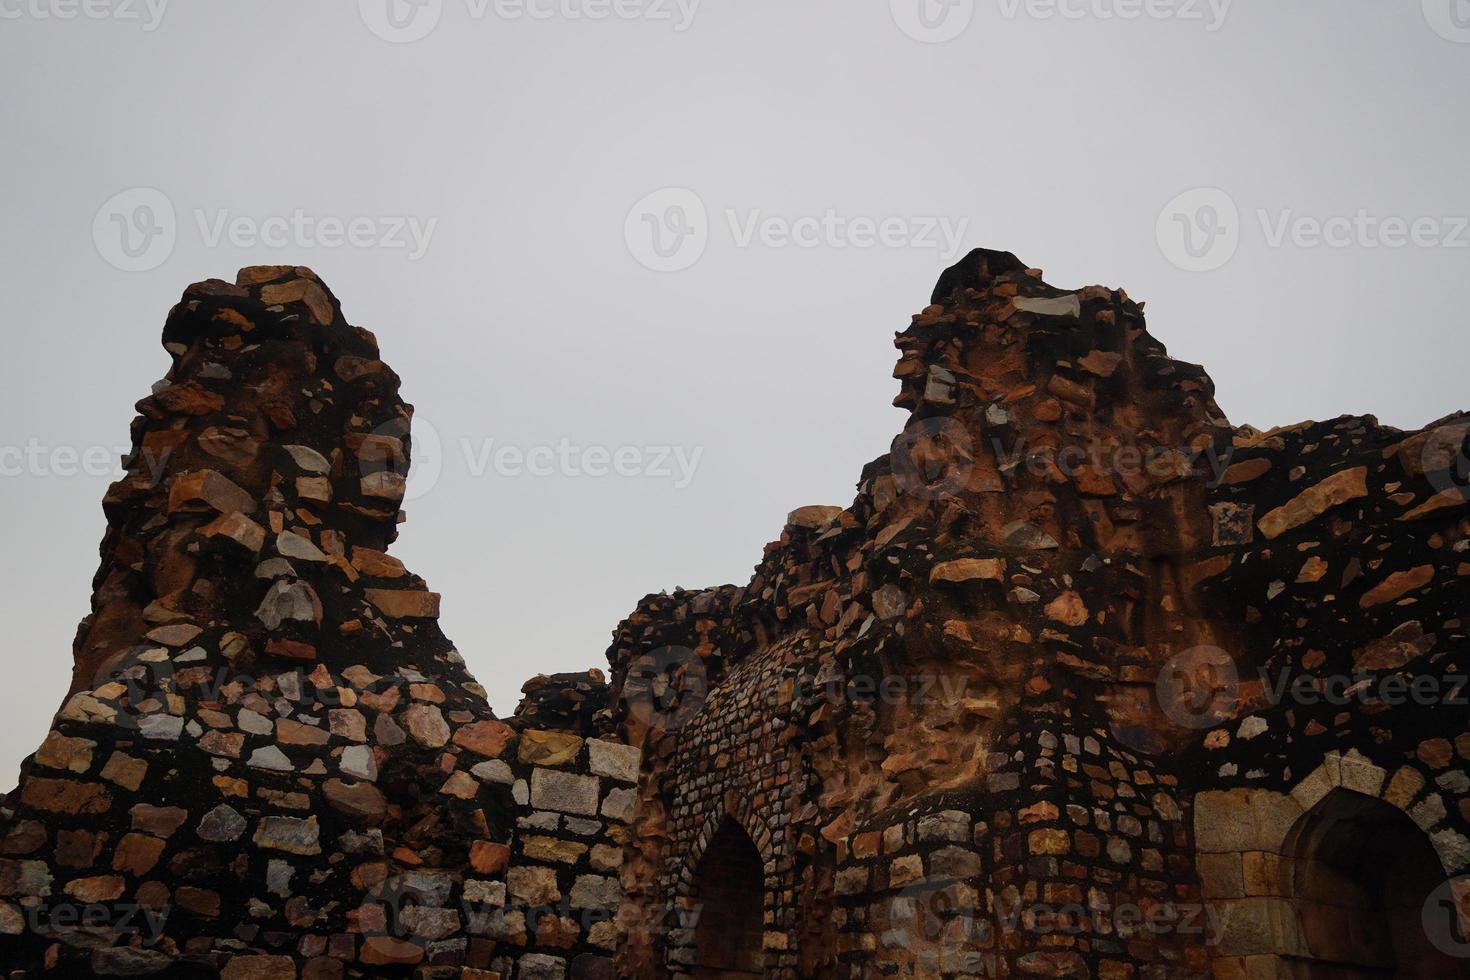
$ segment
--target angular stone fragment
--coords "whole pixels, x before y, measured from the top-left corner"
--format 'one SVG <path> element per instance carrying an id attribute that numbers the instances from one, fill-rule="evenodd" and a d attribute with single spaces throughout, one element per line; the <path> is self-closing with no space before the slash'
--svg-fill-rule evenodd
<path id="1" fill-rule="evenodd" d="M 318 324 L 327 325 L 333 321 L 334 317 L 331 301 L 320 285 L 310 279 L 300 278 L 277 284 L 266 285 L 261 290 L 261 301 L 270 305 L 282 305 L 290 303 L 300 302 L 304 304 Z"/>
<path id="2" fill-rule="evenodd" d="M 438 708 L 432 705 L 412 704 L 403 713 L 410 737 L 422 745 L 432 748 L 443 747 L 450 739 L 450 730 Z"/>
<path id="3" fill-rule="evenodd" d="M 1089 617 L 1089 612 L 1080 595 L 1070 590 L 1062 593 L 1045 606 L 1046 617 L 1076 628 L 1086 623 Z"/>
<path id="4" fill-rule="evenodd" d="M 366 745 L 353 745 L 343 749 L 340 761 L 340 768 L 345 775 L 370 782 L 378 778 L 378 766 L 372 749 Z"/>
<path id="5" fill-rule="evenodd" d="M 506 845 L 488 841 L 476 841 L 471 844 L 470 857 L 472 867 L 481 874 L 496 875 L 503 871 L 509 863 L 510 851 Z"/>
<path id="6" fill-rule="evenodd" d="M 220 842 L 236 840 L 244 833 L 247 823 L 244 817 L 232 807 L 221 803 L 203 816 L 196 831 L 202 839 L 215 842 Z"/>
<path id="7" fill-rule="evenodd" d="M 1267 539 L 1273 539 L 1320 516 L 1333 507 L 1367 496 L 1367 466 L 1362 466 L 1339 471 L 1304 491 L 1291 500 L 1260 518 L 1256 525 Z"/>
<path id="8" fill-rule="evenodd" d="M 86 773 L 90 768 L 96 743 L 86 739 L 66 737 L 54 731 L 49 734 L 36 753 L 35 758 L 38 765 L 54 769 L 67 770 L 79 774 Z"/>
<path id="9" fill-rule="evenodd" d="M 300 445 L 288 445 L 283 447 L 297 467 L 307 474 L 321 476 L 327 475 L 331 470 L 330 462 L 321 453 L 309 447 Z"/>
<path id="10" fill-rule="evenodd" d="M 67 895 L 84 904 L 94 904 L 115 900 L 123 894 L 126 884 L 122 877 L 114 875 L 104 875 L 76 879 L 68 883 L 63 890 Z"/>
<path id="11" fill-rule="evenodd" d="M 273 745 L 267 745 L 254 750 L 246 763 L 251 767 L 281 772 L 290 772 L 295 768 L 290 761 L 280 749 Z"/>
<path id="12" fill-rule="evenodd" d="M 153 869 L 165 847 L 165 841 L 147 834 L 129 833 L 121 839 L 113 853 L 112 868 L 136 877 L 146 874 Z"/>
<path id="13" fill-rule="evenodd" d="M 366 589 L 364 597 L 387 616 L 395 619 L 418 618 L 437 618 L 440 613 L 440 595 L 434 592 L 398 590 Z"/>
<path id="14" fill-rule="evenodd" d="M 843 511 L 843 507 L 820 505 L 812 505 L 798 508 L 790 512 L 786 521 L 791 526 L 809 529 L 820 529 L 839 516 Z"/>
<path id="15" fill-rule="evenodd" d="M 199 534 L 206 539 L 224 538 L 231 541 L 250 553 L 259 553 L 265 545 L 266 535 L 264 528 L 238 511 L 225 514 L 201 528 Z"/>
<path id="16" fill-rule="evenodd" d="M 928 580 L 931 585 L 942 583 L 961 584 L 972 581 L 991 581 L 1004 583 L 1005 579 L 1005 560 L 1000 558 L 986 559 L 957 559 L 936 564 L 931 571 Z"/>
<path id="17" fill-rule="evenodd" d="M 99 784 L 78 782 L 70 780 L 35 777 L 26 782 L 22 790 L 22 802 L 35 808 L 56 813 L 87 815 L 105 812 L 111 805 L 111 795 L 105 787 Z"/>
<path id="18" fill-rule="evenodd" d="M 535 808 L 587 816 L 597 815 L 599 802 L 599 786 L 596 778 L 555 770 L 538 768 L 533 771 L 531 783 L 531 803 Z"/>
<path id="19" fill-rule="evenodd" d="M 310 584 L 303 581 L 289 582 L 281 579 L 271 585 L 256 612 L 256 616 L 268 629 L 275 630 L 288 621 L 307 622 L 319 625 L 323 614 L 320 600 Z"/>
<path id="20" fill-rule="evenodd" d="M 1365 593 L 1359 600 L 1359 605 L 1365 609 L 1393 601 L 1430 583 L 1435 578 L 1435 569 L 1433 565 L 1424 565 L 1409 570 L 1392 573 L 1380 583 Z"/>
<path id="21" fill-rule="evenodd" d="M 252 839 L 257 846 L 299 855 L 313 855 L 321 853 L 318 824 L 315 815 L 304 819 L 269 815 L 263 817 Z"/>
<path id="22" fill-rule="evenodd" d="M 526 908 L 552 907 L 560 900 L 561 894 L 554 869 L 539 867 L 512 867 L 507 874 L 507 884 L 511 899 Z"/>
<path id="23" fill-rule="evenodd" d="M 1075 319 L 1081 316 L 1080 297 L 1074 293 L 1062 296 L 1049 298 L 1018 297 L 1013 300 L 1013 305 L 1017 311 L 1043 316 L 1059 317 Z"/>
<path id="24" fill-rule="evenodd" d="M 637 746 L 627 745 L 596 739 L 587 741 L 589 752 L 589 766 L 592 774 L 607 777 L 623 782 L 633 783 L 637 781 L 641 756 L 641 751 Z"/>
<path id="25" fill-rule="evenodd" d="M 184 474 L 178 477 L 171 486 L 167 511 L 171 514 L 185 508 L 194 508 L 201 504 L 222 514 L 234 513 L 249 514 L 256 511 L 258 504 L 252 496 L 232 481 L 216 471 L 207 469 Z"/>
<path id="26" fill-rule="evenodd" d="M 279 554 L 286 558 L 310 562 L 325 562 L 328 557 L 307 537 L 291 532 L 282 532 L 276 536 L 276 547 Z"/>
<path id="27" fill-rule="evenodd" d="M 385 553 L 366 548 L 356 547 L 352 550 L 351 564 L 364 575 L 379 578 L 401 578 L 407 573 L 401 561 Z"/>
<path id="28" fill-rule="evenodd" d="M 502 722 L 491 720 L 485 720 L 462 726 L 454 730 L 453 742 L 479 755 L 494 759 L 500 757 L 509 742 L 516 738 L 515 730 Z"/>
<path id="29" fill-rule="evenodd" d="M 131 827 L 136 830 L 141 830 L 165 838 L 170 837 L 188 818 L 188 811 L 179 807 L 160 807 L 147 804 L 137 804 L 130 809 Z"/>
<path id="30" fill-rule="evenodd" d="M 565 733 L 536 731 L 532 730 L 522 733 L 519 744 L 518 756 L 520 762 L 524 763 L 549 766 L 563 766 L 573 761 L 579 755 L 584 739 Z"/>
<path id="31" fill-rule="evenodd" d="M 135 791 L 140 787 L 148 771 L 148 763 L 144 760 L 114 750 L 101 770 L 101 777 L 116 784 L 124 789 Z"/>
<path id="32" fill-rule="evenodd" d="M 323 791 L 328 802 L 336 809 L 350 816 L 372 824 L 380 821 L 386 812 L 386 799 L 377 787 L 367 782 L 350 784 L 338 779 L 329 779 L 323 785 Z"/>

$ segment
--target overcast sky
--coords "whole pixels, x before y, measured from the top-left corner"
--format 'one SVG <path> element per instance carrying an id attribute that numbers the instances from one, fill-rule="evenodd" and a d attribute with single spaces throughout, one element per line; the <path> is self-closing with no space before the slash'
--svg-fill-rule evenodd
<path id="1" fill-rule="evenodd" d="M 187 283 L 261 263 L 307 263 L 331 285 L 351 321 L 374 330 L 418 411 L 415 444 L 424 457 L 396 553 L 445 597 L 442 624 L 505 714 L 531 674 L 601 666 L 612 628 L 649 591 L 742 581 L 796 505 L 850 502 L 858 473 L 899 431 L 891 339 L 925 303 L 939 271 L 973 245 L 1012 250 L 1063 288 L 1102 282 L 1146 301 L 1151 328 L 1175 356 L 1207 365 L 1229 418 L 1262 427 L 1361 411 L 1412 428 L 1470 404 L 1465 292 L 1470 265 L 1470 3 L 1448 0 L 732 0 L 251 0 L 0 0 L 0 324 L 0 487 L 8 520 L 0 618 L 6 625 L 0 782 L 39 744 L 68 684 L 71 639 L 86 606 L 105 522 L 99 504 L 137 401 L 169 366 L 158 340 L 166 312 Z"/>

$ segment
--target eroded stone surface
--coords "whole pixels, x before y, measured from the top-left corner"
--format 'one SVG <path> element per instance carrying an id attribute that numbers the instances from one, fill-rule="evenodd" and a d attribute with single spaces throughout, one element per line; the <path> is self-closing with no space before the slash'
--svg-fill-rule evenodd
<path id="1" fill-rule="evenodd" d="M 165 380 L 140 403 L 127 475 L 103 501 L 108 521 L 92 612 L 78 634 L 72 692 L 0 815 L 0 963 L 51 975 L 144 976 L 167 970 L 242 978 L 380 976 L 389 964 L 433 964 L 435 977 L 508 975 L 524 952 L 542 945 L 535 909 L 506 907 L 506 875 L 512 860 L 546 877 L 540 898 L 553 908 L 599 869 L 588 855 L 593 846 L 622 850 L 621 822 L 608 815 L 539 831 L 552 845 L 529 849 L 516 837 L 530 801 L 516 801 L 514 783 L 545 783 L 544 766 L 580 783 L 575 809 L 592 817 L 627 779 L 623 767 L 597 776 L 583 741 L 592 730 L 549 733 L 496 721 L 481 689 L 436 625 L 440 599 L 390 554 L 408 462 L 411 412 L 369 332 L 347 325 L 329 291 L 305 268 L 243 269 L 235 284 L 212 281 L 191 286 L 169 316 L 163 340 L 174 362 Z M 608 960 L 612 939 L 570 918 L 547 961 Z M 103 925 L 78 932 L 72 911 L 83 905 L 110 911 Z M 548 758 L 522 761 L 520 738 L 567 746 Z M 151 926 L 139 908 L 170 910 Z M 605 906 L 608 891 L 580 888 Z"/>
<path id="2" fill-rule="evenodd" d="M 173 969 L 238 977 L 689 978 L 713 968 L 696 916 L 733 931 L 767 977 L 1235 976 L 1278 935 L 1279 909 L 1248 904 L 1279 886 L 1285 842 L 1306 809 L 1347 790 L 1401 811 L 1448 869 L 1470 862 L 1470 734 L 1452 701 L 1392 702 L 1385 683 L 1444 682 L 1464 671 L 1470 542 L 1464 415 L 1407 434 L 1353 416 L 1262 432 L 1226 421 L 1203 369 L 1171 359 L 1124 292 L 1097 287 L 1063 292 L 1007 253 L 977 251 L 943 275 L 930 304 L 897 339 L 899 398 L 910 420 L 888 454 L 865 467 L 851 505 L 797 507 L 745 585 L 648 596 L 613 635 L 610 681 L 599 671 L 532 678 L 514 718 L 499 721 L 436 623 L 440 598 L 388 552 L 400 518 L 412 416 L 370 333 L 348 326 L 330 292 L 305 268 L 267 266 L 190 287 L 165 328 L 170 376 L 140 403 L 128 476 L 111 489 L 93 610 L 77 636 L 73 689 L 0 813 L 0 960 L 36 975 L 147 975 Z M 1230 932 L 1119 931 L 1119 909 L 1166 909 L 1225 896 Z M 145 935 L 111 922 L 82 933 L 53 912 L 78 905 L 172 911 Z M 1355 687 L 1349 704 L 1292 695 L 1345 678 Z M 747 908 L 721 904 L 742 867 L 756 877 Z M 1070 909 L 1064 929 L 1040 925 L 1022 909 Z"/>

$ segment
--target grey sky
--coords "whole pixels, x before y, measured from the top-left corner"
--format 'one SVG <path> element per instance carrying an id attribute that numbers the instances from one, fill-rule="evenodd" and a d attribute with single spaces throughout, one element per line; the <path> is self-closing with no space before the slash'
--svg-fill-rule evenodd
<path id="1" fill-rule="evenodd" d="M 67 685 L 70 646 L 96 564 L 107 475 L 71 475 L 70 453 L 126 445 L 133 404 L 168 367 L 158 341 L 165 313 L 187 283 L 260 263 L 306 263 L 330 283 L 352 321 L 372 329 L 440 446 L 438 481 L 421 472 L 397 554 L 445 596 L 443 625 L 504 713 L 530 674 L 600 665 L 612 628 L 646 592 L 743 580 L 792 507 L 850 501 L 858 471 L 899 431 L 891 342 L 954 256 L 945 240 L 1012 250 L 1066 288 L 1103 282 L 1147 301 L 1151 328 L 1178 357 L 1208 365 L 1231 420 L 1265 426 L 1360 411 L 1409 428 L 1470 405 L 1463 291 L 1470 265 L 1470 4 L 1461 0 L 950 0 L 834 0 L 460 0 L 324 2 L 189 0 L 0 0 L 1 268 L 0 487 L 9 521 L 0 618 L 8 624 L 3 777 L 39 743 Z M 503 446 L 536 451 L 517 468 Z"/>

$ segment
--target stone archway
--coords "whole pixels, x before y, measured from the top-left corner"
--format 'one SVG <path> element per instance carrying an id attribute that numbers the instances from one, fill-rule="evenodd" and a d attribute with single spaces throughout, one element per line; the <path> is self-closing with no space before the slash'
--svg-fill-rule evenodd
<path id="1" fill-rule="evenodd" d="M 1300 924 L 1301 949 L 1288 959 L 1294 980 L 1364 980 L 1390 977 L 1411 980 L 1470 977 L 1470 963 L 1450 957 L 1434 947 L 1424 932 L 1422 918 L 1425 902 L 1444 879 L 1444 871 L 1429 839 L 1403 811 L 1374 797 L 1337 787 L 1297 820 L 1285 840 L 1282 891 L 1291 902 Z"/>
<path id="2" fill-rule="evenodd" d="M 744 829 L 734 819 L 726 818 L 711 839 L 697 867 L 692 895 L 698 911 L 694 940 L 694 959 L 692 973 L 696 980 L 757 980 L 764 975 L 762 942 L 765 898 L 764 862 L 758 849 Z"/>
<path id="3" fill-rule="evenodd" d="M 1470 841 L 1445 824 L 1446 802 L 1423 772 L 1409 763 L 1390 773 L 1354 751 L 1327 754 L 1320 766 L 1286 792 L 1247 787 L 1199 792 L 1193 800 L 1197 865 L 1207 910 L 1221 923 L 1222 936 L 1213 949 L 1216 978 L 1271 977 L 1280 980 L 1358 980 L 1365 978 L 1470 978 L 1470 959 L 1439 959 L 1433 943 L 1425 943 L 1423 922 L 1410 922 L 1405 905 L 1412 901 L 1423 914 L 1426 895 L 1410 898 L 1407 891 L 1442 888 L 1470 873 Z M 1353 934 L 1333 906 L 1378 908 L 1383 922 Z M 1450 935 L 1439 938 L 1456 950 L 1470 932 L 1470 918 L 1462 909 Z M 1392 881 L 1392 867 L 1407 862 L 1412 870 Z M 1384 877 L 1382 863 L 1389 862 L 1389 878 Z"/>

